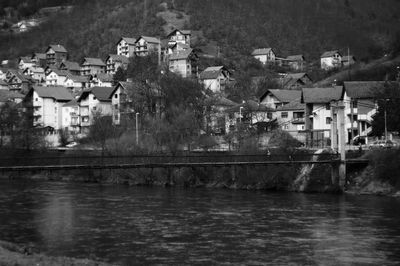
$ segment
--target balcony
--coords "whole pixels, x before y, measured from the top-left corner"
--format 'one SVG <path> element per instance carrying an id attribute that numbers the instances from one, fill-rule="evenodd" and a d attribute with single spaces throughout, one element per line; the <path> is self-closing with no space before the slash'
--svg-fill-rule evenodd
<path id="1" fill-rule="evenodd" d="M 305 122 L 305 118 L 304 117 L 302 118 L 295 118 L 290 122 L 293 124 L 304 124 Z"/>

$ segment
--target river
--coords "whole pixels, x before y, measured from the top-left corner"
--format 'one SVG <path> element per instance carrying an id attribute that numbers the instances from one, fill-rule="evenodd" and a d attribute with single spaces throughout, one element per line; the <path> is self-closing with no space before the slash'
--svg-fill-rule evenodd
<path id="1" fill-rule="evenodd" d="M 195 189 L 132 187 L 58 182 L 4 181 L 0 182 L 0 239 L 17 243 L 33 245 L 47 255 L 89 258 L 124 265 L 140 264 L 201 265 L 266 265 L 292 264 L 321 265 L 400 265 L 400 199 L 385 197 L 340 195 L 260 192 L 248 191 Z"/>

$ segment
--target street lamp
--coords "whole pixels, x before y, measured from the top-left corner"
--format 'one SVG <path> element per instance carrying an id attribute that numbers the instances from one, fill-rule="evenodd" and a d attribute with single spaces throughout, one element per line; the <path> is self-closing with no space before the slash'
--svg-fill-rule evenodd
<path id="1" fill-rule="evenodd" d="M 136 143 L 138 146 L 139 141 L 139 137 L 138 126 L 138 118 L 139 114 L 137 111 L 136 116 L 136 122 L 135 120 L 136 124 Z"/>

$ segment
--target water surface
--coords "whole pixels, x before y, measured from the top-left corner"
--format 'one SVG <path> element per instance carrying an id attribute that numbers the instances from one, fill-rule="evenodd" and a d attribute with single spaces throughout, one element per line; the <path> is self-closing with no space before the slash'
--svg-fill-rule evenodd
<path id="1" fill-rule="evenodd" d="M 243 265 L 287 264 L 328 265 L 400 265 L 400 199 L 380 197 L 362 196 L 258 192 L 223 190 L 147 188 L 141 187 L 105 186 L 94 184 L 78 184 L 51 182 L 16 182 L 0 181 L 0 239 L 25 244 L 33 244 L 41 251 L 50 255 L 90 258 L 123 265 L 140 264 Z"/>

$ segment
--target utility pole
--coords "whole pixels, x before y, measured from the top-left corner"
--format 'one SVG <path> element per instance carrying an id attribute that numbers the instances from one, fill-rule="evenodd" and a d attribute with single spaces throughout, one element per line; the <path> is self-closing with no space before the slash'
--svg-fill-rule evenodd
<path id="1" fill-rule="evenodd" d="M 138 146 L 139 142 L 139 136 L 138 125 L 139 127 L 138 118 L 139 114 L 137 111 L 136 116 L 136 122 L 135 120 L 136 124 L 136 143 Z"/>
<path id="2" fill-rule="evenodd" d="M 345 126 L 345 116 L 344 112 L 345 108 L 343 101 L 340 101 L 338 107 L 337 111 L 338 129 L 338 139 L 339 143 L 338 150 L 340 154 L 339 176 L 339 186 L 343 189 L 344 189 L 346 180 L 346 158 L 345 139 L 345 135 L 346 131 Z"/>

